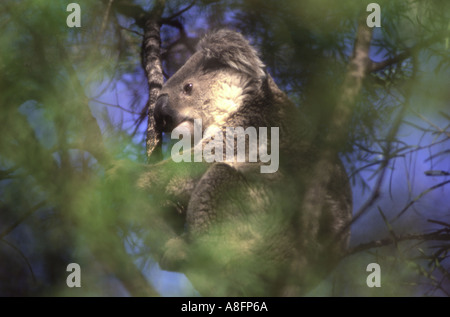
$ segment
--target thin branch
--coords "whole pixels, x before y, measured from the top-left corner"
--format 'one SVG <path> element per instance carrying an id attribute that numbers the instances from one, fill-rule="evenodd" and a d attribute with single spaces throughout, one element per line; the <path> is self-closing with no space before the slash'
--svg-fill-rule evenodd
<path id="1" fill-rule="evenodd" d="M 450 172 L 448 172 L 441 170 L 429 170 L 424 172 L 424 174 L 427 176 L 434 176 L 432 177 L 439 176 L 450 176 Z"/>
<path id="2" fill-rule="evenodd" d="M 139 5 L 134 4 L 131 2 L 121 0 L 123 1 L 116 1 L 113 5 L 113 7 L 116 11 L 118 13 L 135 20 L 136 25 L 143 29 L 145 21 L 145 20 L 148 15 L 148 13 Z M 103 2 L 110 1 L 108 0 L 103 0 Z"/>
<path id="3" fill-rule="evenodd" d="M 421 198 L 428 193 L 438 188 L 450 183 L 450 179 L 446 181 L 442 182 L 433 186 L 422 192 L 408 203 L 391 221 L 392 222 L 393 222 L 399 219 L 407 210 L 410 207 Z"/>
<path id="4" fill-rule="evenodd" d="M 178 12 L 169 17 L 165 18 L 162 19 L 162 23 L 166 23 L 164 22 L 172 20 L 174 19 L 181 15 L 193 7 L 196 1 L 195 0 L 191 2 L 191 4 L 186 7 Z"/>
<path id="5" fill-rule="evenodd" d="M 381 62 L 377 62 L 371 61 L 369 71 L 372 72 L 376 72 L 384 69 L 385 68 L 401 62 L 411 57 L 416 54 L 420 50 L 429 46 L 437 42 L 442 41 L 446 34 L 438 34 L 433 36 L 428 39 L 421 42 L 410 48 L 406 48 L 405 51 L 395 56 Z"/>
<path id="6" fill-rule="evenodd" d="M 119 108 L 118 109 L 122 110 L 131 114 L 139 115 L 139 113 L 132 111 L 123 107 L 122 106 L 108 103 L 95 99 L 92 98 L 89 100 L 109 107 Z"/>
<path id="7" fill-rule="evenodd" d="M 350 222 L 344 226 L 342 230 L 341 229 L 341 234 L 342 234 L 354 223 L 372 206 L 379 197 L 380 196 L 380 192 L 381 186 L 385 176 L 389 159 L 385 159 L 380 167 L 381 173 L 379 174 L 377 179 L 373 190 L 370 196 L 358 210 L 353 216 Z"/>
<path id="8" fill-rule="evenodd" d="M 119 24 L 119 28 L 127 31 L 138 35 L 142 37 L 144 36 L 144 34 L 134 30 L 124 27 L 120 25 Z"/>
<path id="9" fill-rule="evenodd" d="M 436 129 L 439 133 L 444 134 L 448 137 L 450 138 L 450 132 L 448 132 L 442 129 L 438 126 L 436 125 L 425 117 L 419 113 L 414 111 L 413 112 L 418 116 L 419 116 L 422 120 L 426 122 Z"/>
<path id="10" fill-rule="evenodd" d="M 439 220 L 428 219 L 427 221 L 431 223 L 433 223 L 441 225 L 445 227 L 449 227 L 450 229 L 450 224 Z"/>
<path id="11" fill-rule="evenodd" d="M 97 38 L 100 39 L 102 36 L 106 28 L 107 21 L 109 16 L 112 3 L 115 0 L 109 0 L 107 6 L 105 14 L 103 18 L 100 31 Z"/>
<path id="12" fill-rule="evenodd" d="M 0 238 L 0 241 L 4 243 L 10 247 L 17 252 L 27 265 L 28 269 L 30 272 L 33 279 L 33 282 L 36 283 L 37 281 L 36 277 L 32 268 L 31 264 L 28 260 L 26 256 L 24 255 L 22 251 L 13 244 L 5 240 Z"/>
<path id="13" fill-rule="evenodd" d="M 401 62 L 411 57 L 411 52 L 409 49 L 404 52 L 398 55 L 383 61 L 379 62 L 373 62 L 372 60 L 369 71 L 372 72 L 376 72 L 385 69 L 385 68 Z"/>
<path id="14" fill-rule="evenodd" d="M 421 150 L 428 149 L 436 145 L 439 145 L 450 140 L 447 138 L 422 146 L 416 146 L 412 149 L 401 154 L 402 156 L 406 156 L 410 154 Z M 406 123 L 405 120 L 404 122 Z"/>
<path id="15" fill-rule="evenodd" d="M 170 50 L 170 48 L 179 43 L 181 43 L 185 45 L 191 53 L 195 53 L 195 48 L 189 40 L 191 39 L 188 37 L 183 24 L 180 21 L 176 20 L 170 20 L 163 23 L 165 24 L 173 27 L 178 29 L 180 33 L 180 38 L 174 42 L 168 45 L 167 50 Z"/>
<path id="16" fill-rule="evenodd" d="M 135 121 L 134 124 L 135 127 L 132 133 L 133 137 L 136 134 L 141 124 L 143 123 L 147 116 L 148 108 L 148 102 L 142 109 Z"/>
<path id="17" fill-rule="evenodd" d="M 0 234 L 0 239 L 2 239 L 15 229 L 17 227 L 27 218 L 36 211 L 44 206 L 45 204 L 46 203 L 42 202 L 36 205 L 31 208 L 26 212 L 16 221 L 1 233 Z"/>
<path id="18" fill-rule="evenodd" d="M 362 216 L 373 205 L 380 195 L 380 191 L 382 183 L 383 182 L 390 159 L 390 154 L 392 146 L 392 143 L 400 127 L 405 112 L 407 108 L 407 102 L 405 101 L 400 111 L 397 115 L 391 128 L 388 132 L 386 139 L 387 145 L 384 151 L 383 160 L 379 168 L 381 172 L 378 176 L 373 190 L 370 196 L 354 215 L 349 223 L 343 227 L 340 234 L 344 234 L 346 230 Z"/>
<path id="19" fill-rule="evenodd" d="M 396 239 L 391 237 L 366 243 L 363 243 L 348 250 L 347 255 L 351 255 L 356 253 L 374 248 L 385 247 L 383 246 L 388 246 L 396 242 L 408 241 L 409 240 L 432 241 L 450 241 L 450 230 L 446 229 L 441 230 L 426 234 L 406 234 L 402 236 L 397 236 Z"/>
<path id="20" fill-rule="evenodd" d="M 352 178 L 362 171 L 372 166 L 380 164 L 384 162 L 384 160 L 376 160 L 361 167 L 354 170 L 349 176 L 349 178 Z"/>
<path id="21" fill-rule="evenodd" d="M 445 113 L 446 112 L 440 111 L 438 111 L 438 113 L 447 119 L 450 120 L 450 115 Z"/>
<path id="22" fill-rule="evenodd" d="M 378 206 L 378 210 L 384 222 L 388 229 L 389 233 L 391 236 L 393 240 L 393 242 L 396 248 L 398 249 L 398 238 L 393 229 L 387 218 L 384 214 L 381 208 L 379 207 Z"/>

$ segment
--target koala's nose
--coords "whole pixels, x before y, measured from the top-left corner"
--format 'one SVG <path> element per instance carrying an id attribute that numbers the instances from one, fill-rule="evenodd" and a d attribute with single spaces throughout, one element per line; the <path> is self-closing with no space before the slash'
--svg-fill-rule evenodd
<path id="1" fill-rule="evenodd" d="M 157 99 L 155 107 L 154 116 L 156 123 L 162 127 L 163 132 L 171 132 L 174 127 L 177 116 L 178 118 L 177 112 L 172 109 L 169 104 L 169 96 L 166 94 L 161 94 Z"/>

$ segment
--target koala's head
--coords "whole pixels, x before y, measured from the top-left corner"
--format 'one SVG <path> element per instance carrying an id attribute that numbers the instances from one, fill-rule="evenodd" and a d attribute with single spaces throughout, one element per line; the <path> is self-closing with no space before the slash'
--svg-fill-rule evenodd
<path id="1" fill-rule="evenodd" d="M 202 119 L 202 125 L 203 131 L 212 125 L 223 126 L 229 117 L 240 110 L 261 88 L 262 83 L 266 77 L 264 65 L 259 58 L 257 53 L 243 36 L 238 33 L 227 30 L 221 30 L 203 38 L 199 43 L 197 51 L 164 85 L 157 100 L 154 113 L 155 120 L 164 132 L 170 132 L 175 128 L 183 124 L 193 131 L 193 119 Z"/>

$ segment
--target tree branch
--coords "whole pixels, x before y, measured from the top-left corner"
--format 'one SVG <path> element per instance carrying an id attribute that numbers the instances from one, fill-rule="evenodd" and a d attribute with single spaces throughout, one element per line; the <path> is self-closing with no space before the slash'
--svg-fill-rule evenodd
<path id="1" fill-rule="evenodd" d="M 356 253 L 374 248 L 377 248 L 387 246 L 397 242 L 412 240 L 429 241 L 450 241 L 450 229 L 442 229 L 440 230 L 426 234 L 408 234 L 401 236 L 396 236 L 396 238 L 391 237 L 366 243 L 361 244 L 348 250 L 346 256 L 351 255 Z"/>
<path id="2" fill-rule="evenodd" d="M 44 206 L 46 204 L 43 202 L 40 203 L 32 207 L 21 216 L 15 222 L 2 232 L 0 234 L 0 240 L 2 239 L 15 229 L 18 226 L 27 218 L 36 211 Z"/>
<path id="3" fill-rule="evenodd" d="M 97 239 L 98 232 L 91 232 L 92 235 L 87 238 L 90 243 L 93 253 L 106 270 L 112 273 L 118 278 L 133 297 L 150 297 L 160 296 L 147 281 L 144 275 L 136 266 L 131 255 L 128 254 L 124 248 L 122 240 L 118 236 L 116 232 L 110 232 L 106 230 L 103 233 L 103 238 L 100 240 Z"/>
<path id="4" fill-rule="evenodd" d="M 148 14 L 140 5 L 133 4 L 132 2 L 125 0 L 116 0 L 113 5 L 113 7 L 116 11 L 117 12 L 127 17 L 134 19 L 136 24 L 137 25 L 142 28 L 144 28 L 145 21 Z M 109 2 L 109 0 L 103 0 L 104 4 L 105 3 Z"/>
<path id="5" fill-rule="evenodd" d="M 2 238 L 0 238 L 0 242 L 2 242 L 9 246 L 10 247 L 19 254 L 19 256 L 23 259 L 27 266 L 28 270 L 29 270 L 32 277 L 34 283 L 38 282 L 35 275 L 31 264 L 23 252 L 17 247 L 13 244 Z"/>
<path id="6" fill-rule="evenodd" d="M 167 51 L 168 50 L 173 46 L 179 43 L 183 43 L 188 49 L 191 53 L 195 53 L 195 46 L 190 43 L 190 39 L 187 35 L 187 34 L 183 25 L 180 21 L 176 20 L 165 20 L 163 23 L 170 26 L 174 27 L 178 29 L 180 33 L 180 38 L 172 43 L 167 47 Z"/>
<path id="7" fill-rule="evenodd" d="M 441 170 L 428 170 L 423 173 L 427 176 L 434 176 L 432 177 L 441 176 L 450 176 L 450 172 L 445 171 Z"/>
<path id="8" fill-rule="evenodd" d="M 409 207 L 410 207 L 422 197 L 433 190 L 446 185 L 450 183 L 450 179 L 446 181 L 442 182 L 435 185 L 422 192 L 408 203 L 391 221 L 392 222 L 398 220 L 406 211 Z"/>
<path id="9" fill-rule="evenodd" d="M 176 13 L 169 17 L 165 18 L 162 19 L 162 22 L 165 23 L 167 21 L 173 20 L 174 19 L 181 15 L 187 11 L 192 8 L 196 1 L 194 0 L 188 6 Z"/>
<path id="10" fill-rule="evenodd" d="M 109 0 L 107 6 L 105 14 L 102 21 L 100 32 L 98 33 L 97 40 L 100 40 L 106 28 L 107 21 L 110 13 L 111 6 L 114 0 Z"/>
<path id="11" fill-rule="evenodd" d="M 127 112 L 131 114 L 140 115 L 140 113 L 135 112 L 131 110 L 125 108 L 117 104 L 117 105 L 109 103 L 104 102 L 93 98 L 92 98 L 89 100 L 109 107 L 117 108 L 123 111 Z"/>
<path id="12" fill-rule="evenodd" d="M 370 67 L 369 71 L 372 72 L 376 72 L 385 69 L 385 68 L 403 61 L 406 59 L 411 57 L 411 52 L 409 49 L 404 52 L 398 55 L 388 59 L 380 62 L 376 62 L 372 61 Z"/>
<path id="13" fill-rule="evenodd" d="M 449 227 L 450 229 L 450 223 L 448 223 L 438 220 L 430 219 L 426 220 L 431 223 L 439 224 L 440 225 L 445 227 Z"/>
<path id="14" fill-rule="evenodd" d="M 144 34 L 142 46 L 142 65 L 146 74 L 149 88 L 148 113 L 147 140 L 147 158 L 148 162 L 154 162 L 162 159 L 162 151 L 161 147 L 162 139 L 162 133 L 161 129 L 157 124 L 153 116 L 156 100 L 162 87 L 164 80 L 162 70 L 162 66 L 160 53 L 161 41 L 160 34 L 161 20 L 161 16 L 165 6 L 165 2 L 161 0 L 156 2 L 155 6 L 151 13 L 148 15 L 144 25 Z"/>
<path id="15" fill-rule="evenodd" d="M 128 28 L 124 27 L 119 25 L 118 27 L 123 30 L 130 32 L 142 37 L 144 36 L 144 34 Z"/>
<path id="16" fill-rule="evenodd" d="M 423 41 L 418 43 L 410 48 L 406 48 L 404 52 L 380 62 L 371 61 L 369 71 L 372 72 L 376 72 L 384 69 L 390 66 L 401 62 L 415 55 L 418 51 L 431 45 L 442 40 L 446 34 L 437 34 Z"/>
<path id="17" fill-rule="evenodd" d="M 303 206 L 304 214 L 301 222 L 302 226 L 301 230 L 310 230 L 318 227 L 320 212 L 323 208 L 324 203 L 325 191 L 331 179 L 331 172 L 334 168 L 338 153 L 347 140 L 349 123 L 351 119 L 352 110 L 361 89 L 363 81 L 368 71 L 370 65 L 369 52 L 370 44 L 372 36 L 372 30 L 366 26 L 365 19 L 360 19 L 355 40 L 353 54 L 347 67 L 347 72 L 342 87 L 342 92 L 337 100 L 331 122 L 329 124 L 329 130 L 318 154 L 318 161 L 313 168 L 313 172 L 303 199 Z M 339 239 L 345 236 L 338 234 Z"/>

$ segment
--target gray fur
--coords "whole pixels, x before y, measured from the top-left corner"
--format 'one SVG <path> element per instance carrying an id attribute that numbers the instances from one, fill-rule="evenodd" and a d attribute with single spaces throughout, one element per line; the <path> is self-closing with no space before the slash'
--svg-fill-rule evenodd
<path id="1" fill-rule="evenodd" d="M 259 78 L 263 79 L 266 75 L 264 70 L 265 66 L 260 59 L 256 50 L 250 46 L 248 42 L 241 34 L 228 30 L 220 30 L 216 32 L 206 35 L 199 43 L 198 50 L 202 52 L 206 59 L 214 59 L 240 72 L 248 74 L 251 78 Z"/>

